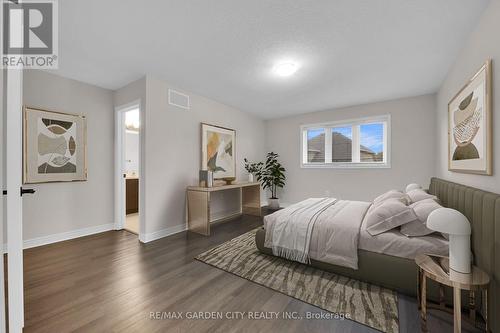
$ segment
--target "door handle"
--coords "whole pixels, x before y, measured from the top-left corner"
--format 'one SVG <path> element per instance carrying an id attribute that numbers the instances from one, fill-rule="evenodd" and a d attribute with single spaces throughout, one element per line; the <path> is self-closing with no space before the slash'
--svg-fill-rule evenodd
<path id="1" fill-rule="evenodd" d="M 24 194 L 33 194 L 37 191 L 34 189 L 23 189 L 21 186 L 20 191 L 20 195 L 22 196 Z M 2 193 L 3 195 L 7 195 L 8 194 L 7 190 L 3 190 Z"/>
<path id="2" fill-rule="evenodd" d="M 21 187 L 20 190 L 20 195 L 23 196 L 25 194 L 33 194 L 37 191 L 34 189 L 25 189 Z"/>

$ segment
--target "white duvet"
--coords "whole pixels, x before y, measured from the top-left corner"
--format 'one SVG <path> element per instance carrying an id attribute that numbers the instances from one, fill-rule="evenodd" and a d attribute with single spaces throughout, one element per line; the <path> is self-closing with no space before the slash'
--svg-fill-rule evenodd
<path id="1" fill-rule="evenodd" d="M 366 202 L 339 200 L 332 198 L 310 198 L 264 217 L 264 226 L 266 231 L 265 246 L 272 249 L 274 255 L 304 263 L 309 263 L 311 259 L 355 269 L 358 269 L 358 245 L 360 229 L 365 215 L 371 203 Z"/>

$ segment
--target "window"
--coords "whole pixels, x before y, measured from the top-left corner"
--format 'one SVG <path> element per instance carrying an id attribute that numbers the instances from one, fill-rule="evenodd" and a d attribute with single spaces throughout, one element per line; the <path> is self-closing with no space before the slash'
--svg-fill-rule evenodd
<path id="1" fill-rule="evenodd" d="M 362 168 L 369 167 L 390 167 L 389 153 L 390 115 L 350 120 L 338 122 L 330 122 L 321 124 L 305 125 L 301 127 L 302 148 L 301 163 L 302 167 Z"/>
<path id="2" fill-rule="evenodd" d="M 308 149 L 307 154 L 307 163 L 317 163 L 324 162 L 325 158 L 325 133 L 324 129 L 308 129 L 307 132 Z"/>
<path id="3" fill-rule="evenodd" d="M 352 162 L 352 127 L 346 126 L 348 127 L 337 127 L 331 128 L 332 136 L 332 155 L 331 162 Z"/>

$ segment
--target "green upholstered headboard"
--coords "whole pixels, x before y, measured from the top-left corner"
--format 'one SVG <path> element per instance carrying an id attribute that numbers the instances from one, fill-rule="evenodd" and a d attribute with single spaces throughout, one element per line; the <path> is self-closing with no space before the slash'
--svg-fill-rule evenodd
<path id="1" fill-rule="evenodd" d="M 474 263 L 489 274 L 491 279 L 489 291 L 488 312 L 489 324 L 492 331 L 496 333 L 500 333 L 500 195 L 437 178 L 432 178 L 429 190 L 430 193 L 437 196 L 445 207 L 453 208 L 461 212 L 469 219 L 472 229 L 471 245 L 474 256 Z"/>

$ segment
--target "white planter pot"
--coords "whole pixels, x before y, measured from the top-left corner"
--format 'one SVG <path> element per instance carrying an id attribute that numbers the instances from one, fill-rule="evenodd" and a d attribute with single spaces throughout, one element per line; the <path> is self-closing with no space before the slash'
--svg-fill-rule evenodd
<path id="1" fill-rule="evenodd" d="M 269 208 L 274 209 L 279 209 L 280 207 L 279 199 L 275 199 L 269 198 L 268 200 L 268 204 Z"/>
<path id="2" fill-rule="evenodd" d="M 251 182 L 255 182 L 255 179 L 254 174 L 249 173 L 248 176 L 248 181 Z"/>

